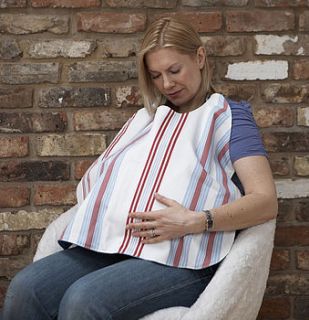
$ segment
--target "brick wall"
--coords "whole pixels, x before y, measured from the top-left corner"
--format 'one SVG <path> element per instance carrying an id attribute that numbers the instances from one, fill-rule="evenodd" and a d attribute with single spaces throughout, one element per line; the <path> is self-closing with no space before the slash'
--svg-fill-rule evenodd
<path id="1" fill-rule="evenodd" d="M 135 56 L 143 31 L 152 20 L 164 15 L 180 15 L 192 22 L 201 34 L 208 50 L 215 85 L 219 91 L 231 97 L 250 100 L 268 152 L 278 189 L 280 206 L 271 272 L 259 319 L 308 319 L 309 311 L 309 75 L 309 0 L 135 0 L 0 0 L 0 235 L 0 306 L 10 279 L 19 270 L 31 261 L 37 243 L 46 225 L 75 203 L 75 186 L 88 166 L 106 147 L 127 118 L 141 106 L 136 79 Z"/>

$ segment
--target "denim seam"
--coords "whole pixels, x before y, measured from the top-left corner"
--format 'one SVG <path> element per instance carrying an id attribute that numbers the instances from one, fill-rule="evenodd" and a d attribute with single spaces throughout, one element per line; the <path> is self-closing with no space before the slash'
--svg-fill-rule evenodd
<path id="1" fill-rule="evenodd" d="M 143 302 L 150 300 L 157 297 L 162 296 L 171 292 L 175 290 L 182 289 L 186 287 L 199 282 L 207 278 L 209 278 L 209 276 L 210 275 L 199 278 L 199 279 L 188 282 L 184 283 L 186 284 L 181 284 L 176 286 L 170 287 L 167 289 L 156 292 L 140 299 L 134 301 L 116 310 L 111 311 L 112 314 L 116 314 L 128 308 L 138 305 Z"/>

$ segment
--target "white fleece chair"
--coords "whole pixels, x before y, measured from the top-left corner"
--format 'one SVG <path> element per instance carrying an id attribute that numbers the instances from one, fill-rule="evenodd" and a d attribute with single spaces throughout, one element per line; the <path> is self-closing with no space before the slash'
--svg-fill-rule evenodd
<path id="1" fill-rule="evenodd" d="M 262 301 L 269 272 L 269 267 L 272 253 L 275 227 L 275 219 L 266 223 L 243 230 L 238 235 L 230 252 L 221 264 L 212 280 L 194 304 L 190 308 L 182 307 L 174 307 L 160 310 L 142 318 L 141 320 L 237 320 L 241 319 L 248 320 L 253 320 L 257 317 Z M 64 228 L 75 212 L 77 208 L 76 206 L 64 213 L 49 225 L 38 245 L 37 251 L 34 257 L 34 261 L 61 250 L 57 242 Z"/>

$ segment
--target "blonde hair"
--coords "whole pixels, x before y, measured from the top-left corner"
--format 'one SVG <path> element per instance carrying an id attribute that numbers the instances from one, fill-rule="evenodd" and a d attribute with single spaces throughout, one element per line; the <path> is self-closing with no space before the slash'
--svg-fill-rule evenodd
<path id="1" fill-rule="evenodd" d="M 166 102 L 166 98 L 158 91 L 154 85 L 150 74 L 146 66 L 145 57 L 148 52 L 160 48 L 172 48 L 183 54 L 193 55 L 197 53 L 198 48 L 203 47 L 203 44 L 198 34 L 191 25 L 175 17 L 166 17 L 157 20 L 150 25 L 147 30 L 142 41 L 140 50 L 138 56 L 138 73 L 139 85 L 142 97 L 144 101 L 144 105 L 150 112 L 154 112 L 158 106 Z M 205 57 L 205 62 L 204 66 L 201 70 L 201 81 L 200 94 L 204 99 L 211 89 L 209 65 L 208 64 L 207 57 Z"/>

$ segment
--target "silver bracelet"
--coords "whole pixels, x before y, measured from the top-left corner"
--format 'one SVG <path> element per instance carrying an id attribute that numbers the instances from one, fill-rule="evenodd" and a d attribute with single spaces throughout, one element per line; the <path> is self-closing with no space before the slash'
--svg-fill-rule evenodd
<path id="1" fill-rule="evenodd" d="M 210 210 L 202 210 L 205 214 L 205 231 L 210 231 L 213 227 L 213 216 Z"/>

